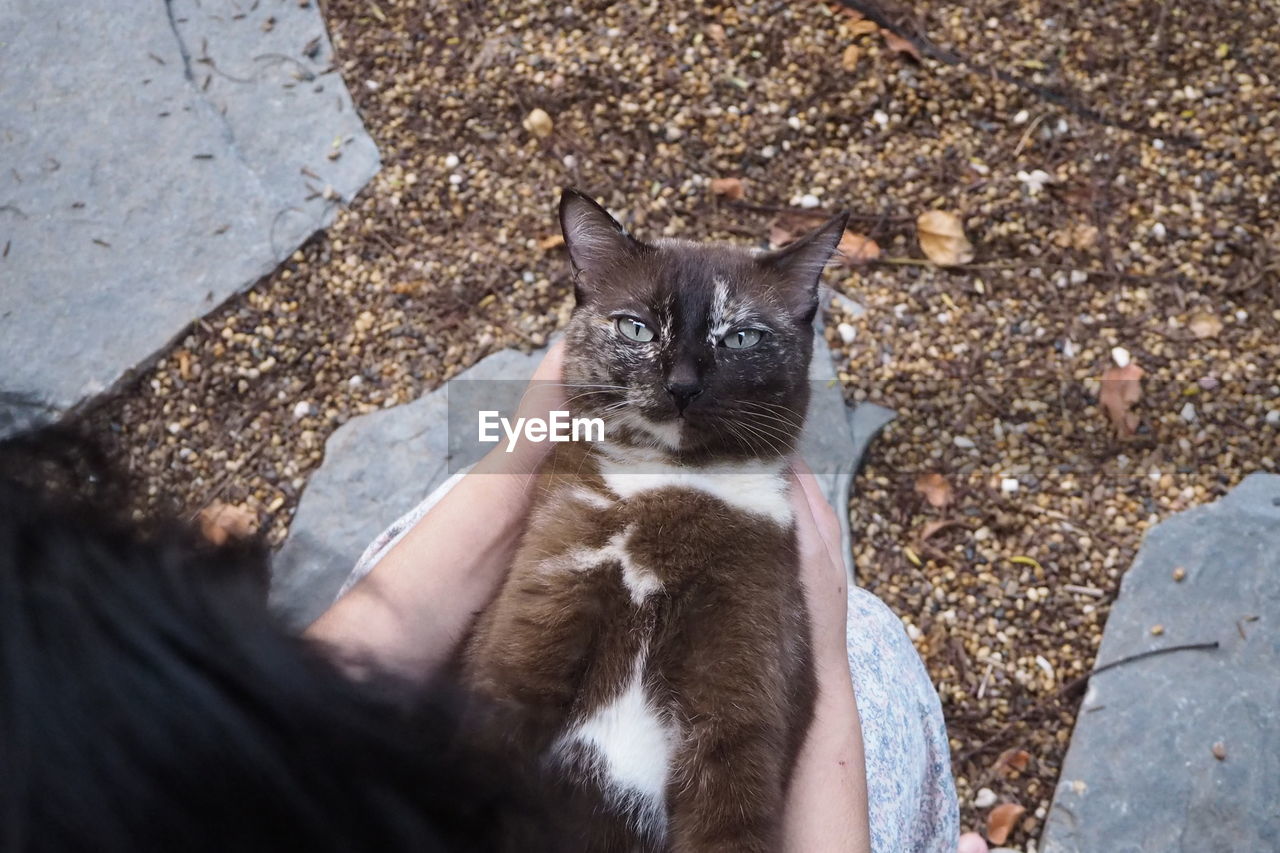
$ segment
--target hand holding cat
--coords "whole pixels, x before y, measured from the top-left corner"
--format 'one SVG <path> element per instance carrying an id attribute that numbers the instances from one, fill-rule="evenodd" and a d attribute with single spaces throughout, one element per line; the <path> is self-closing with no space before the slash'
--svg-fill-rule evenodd
<path id="1" fill-rule="evenodd" d="M 816 662 L 820 668 L 832 663 L 839 669 L 847 669 L 846 632 L 847 604 L 847 578 L 841 553 L 841 531 L 835 511 L 826 499 L 813 473 L 804 460 L 797 457 L 792 462 L 791 500 L 797 526 L 797 543 L 800 553 L 801 576 L 811 621 Z"/>

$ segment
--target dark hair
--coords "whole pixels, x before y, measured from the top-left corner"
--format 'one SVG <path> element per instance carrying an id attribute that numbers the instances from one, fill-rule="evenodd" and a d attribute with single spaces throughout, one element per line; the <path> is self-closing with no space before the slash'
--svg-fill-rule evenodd
<path id="1" fill-rule="evenodd" d="M 65 452 L 76 442 L 51 441 L 47 435 L 0 443 L 0 849 L 14 853 L 43 851 L 490 850 L 514 815 L 527 833 L 545 833 L 545 808 L 535 800 L 526 776 L 497 759 L 458 746 L 458 701 L 445 689 L 421 691 L 379 676 L 357 683 L 345 677 L 316 647 L 282 629 L 265 607 L 266 552 L 254 544 L 214 548 L 178 524 L 153 525 L 145 532 L 96 500 L 72 499 L 67 488 L 50 497 L 49 480 L 85 483 L 85 454 Z M 545 838 L 528 840 L 534 850 L 556 846 Z"/>

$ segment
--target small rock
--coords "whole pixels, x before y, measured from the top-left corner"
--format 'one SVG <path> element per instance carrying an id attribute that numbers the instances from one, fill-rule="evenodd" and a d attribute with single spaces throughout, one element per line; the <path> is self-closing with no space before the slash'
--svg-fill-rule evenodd
<path id="1" fill-rule="evenodd" d="M 1088 279 L 1088 273 L 1080 270 L 1073 270 L 1070 274 L 1070 283 L 1074 285 L 1078 285 L 1086 283 Z"/>
<path id="2" fill-rule="evenodd" d="M 1150 628 L 1150 633 L 1154 636 L 1159 636 L 1163 635 L 1164 631 L 1164 626 L 1161 624 L 1156 624 Z"/>
<path id="3" fill-rule="evenodd" d="M 1219 741 L 1214 743 L 1211 750 L 1213 755 L 1217 760 L 1222 761 L 1228 756 L 1224 742 Z"/>
<path id="4" fill-rule="evenodd" d="M 1152 226 L 1151 230 L 1152 236 L 1159 240 L 1163 241 L 1167 236 L 1167 229 L 1162 223 L 1158 222 Z"/>
<path id="5" fill-rule="evenodd" d="M 837 327 L 838 334 L 845 345 L 850 345 L 855 341 L 857 332 L 856 328 L 850 324 L 846 323 L 840 323 Z"/>
<path id="6" fill-rule="evenodd" d="M 1006 494 L 1012 494 L 1017 492 L 1019 488 L 1019 481 L 1015 478 L 1002 478 L 1001 483 L 1001 491 Z"/>
<path id="7" fill-rule="evenodd" d="M 1184 580 L 1186 576 L 1186 570 L 1182 567 L 1178 567 L 1173 570 L 1172 577 L 1175 582 L 1180 582 Z"/>
<path id="8" fill-rule="evenodd" d="M 997 800 L 997 796 L 990 788 L 980 788 L 974 797 L 973 804 L 975 808 L 984 809 L 993 806 Z"/>
<path id="9" fill-rule="evenodd" d="M 809 193 L 801 196 L 799 200 L 799 206 L 803 208 L 809 209 L 818 207 L 821 203 L 820 200 L 816 195 Z"/>
<path id="10" fill-rule="evenodd" d="M 963 449 L 972 449 L 976 446 L 973 440 L 963 436 L 955 436 L 953 439 L 953 444 L 957 447 Z"/>
<path id="11" fill-rule="evenodd" d="M 1052 182 L 1052 177 L 1043 170 L 1037 169 L 1030 172 L 1020 170 L 1015 174 L 1019 181 L 1023 183 L 1029 195 L 1036 196 L 1042 191 L 1045 185 Z"/>
<path id="12" fill-rule="evenodd" d="M 529 112 L 523 121 L 523 128 L 538 138 L 545 138 L 552 133 L 554 126 L 551 116 L 544 110 L 540 108 L 536 108 Z"/>
<path id="13" fill-rule="evenodd" d="M 1111 357 L 1116 366 L 1122 368 L 1127 367 L 1131 362 L 1131 354 L 1127 349 L 1118 346 L 1111 349 Z"/>
<path id="14" fill-rule="evenodd" d="M 460 164 L 460 159 L 456 154 L 452 154 L 447 155 L 444 161 L 445 168 L 451 170 L 457 168 Z"/>
<path id="15" fill-rule="evenodd" d="M 1186 402 L 1178 414 L 1182 419 L 1188 423 L 1195 423 L 1198 418 L 1195 406 L 1190 402 Z"/>
<path id="16" fill-rule="evenodd" d="M 1029 111 L 1024 109 L 1015 114 L 1012 120 L 1015 125 L 1021 125 L 1026 123 L 1030 117 Z"/>
<path id="17" fill-rule="evenodd" d="M 1280 426 L 1280 407 L 1267 412 L 1264 419 L 1266 424 L 1273 427 Z"/>
<path id="18" fill-rule="evenodd" d="M 300 419 L 308 416 L 312 414 L 314 410 L 312 404 L 308 401 L 299 401 L 294 407 L 292 411 L 294 419 Z"/>

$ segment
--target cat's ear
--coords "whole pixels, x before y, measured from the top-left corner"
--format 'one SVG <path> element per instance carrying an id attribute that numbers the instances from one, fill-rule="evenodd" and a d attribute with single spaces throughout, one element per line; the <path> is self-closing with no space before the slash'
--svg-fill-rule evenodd
<path id="1" fill-rule="evenodd" d="M 779 278 L 782 294 L 798 320 L 804 322 L 811 321 L 818 307 L 818 286 L 823 269 L 836 250 L 843 235 L 849 216 L 844 210 L 810 233 L 778 250 L 757 256 L 758 260 L 770 273 Z"/>
<path id="2" fill-rule="evenodd" d="M 593 274 L 606 270 L 634 254 L 641 247 L 610 214 L 590 197 L 575 189 L 566 189 L 561 198 L 559 208 L 561 227 L 576 279 L 582 279 L 581 273 L 586 273 L 589 281 Z"/>

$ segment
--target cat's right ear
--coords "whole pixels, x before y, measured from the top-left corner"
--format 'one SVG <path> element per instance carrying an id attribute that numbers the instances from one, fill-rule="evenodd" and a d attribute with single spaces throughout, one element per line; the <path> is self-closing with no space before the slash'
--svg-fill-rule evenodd
<path id="1" fill-rule="evenodd" d="M 576 189 L 566 189 L 560 199 L 559 213 L 562 231 L 573 269 L 575 280 L 575 294 L 582 302 L 582 294 L 578 292 L 585 282 L 589 286 L 595 275 L 611 268 L 634 254 L 641 247 L 610 214 L 590 197 Z"/>

